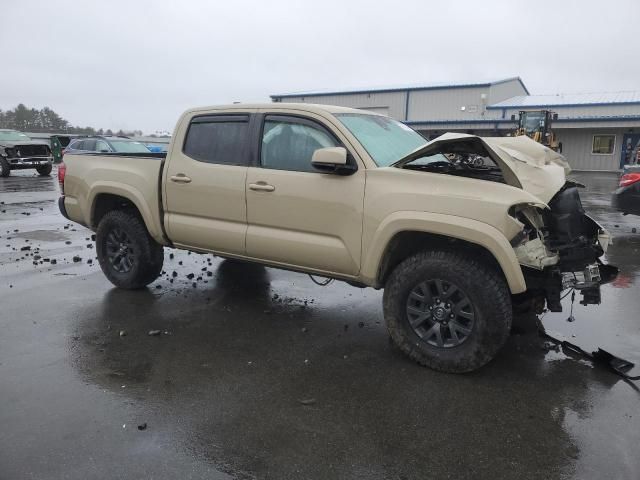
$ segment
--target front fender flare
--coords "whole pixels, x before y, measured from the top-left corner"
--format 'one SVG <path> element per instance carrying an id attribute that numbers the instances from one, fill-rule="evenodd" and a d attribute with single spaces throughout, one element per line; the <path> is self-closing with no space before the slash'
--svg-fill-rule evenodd
<path id="1" fill-rule="evenodd" d="M 515 294 L 524 292 L 527 288 L 523 273 L 514 251 L 504 234 L 491 225 L 472 219 L 457 216 L 434 213 L 409 211 L 398 211 L 386 217 L 380 224 L 372 236 L 362 265 L 361 276 L 370 284 L 376 284 L 379 267 L 385 253 L 386 247 L 395 235 L 402 232 L 411 231 L 429 233 L 466 241 L 483 247 L 491 253 L 501 268 L 511 292 Z"/>

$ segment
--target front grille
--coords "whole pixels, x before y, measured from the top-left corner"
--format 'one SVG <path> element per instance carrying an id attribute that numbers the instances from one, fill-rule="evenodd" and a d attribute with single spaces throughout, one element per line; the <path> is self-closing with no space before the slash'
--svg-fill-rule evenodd
<path id="1" fill-rule="evenodd" d="M 20 157 L 41 156 L 49 156 L 49 148 L 45 145 L 19 145 L 12 149 L 16 152 L 16 156 Z"/>

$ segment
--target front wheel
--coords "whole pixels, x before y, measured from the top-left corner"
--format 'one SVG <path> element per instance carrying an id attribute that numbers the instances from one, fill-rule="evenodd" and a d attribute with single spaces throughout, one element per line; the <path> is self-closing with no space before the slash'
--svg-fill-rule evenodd
<path id="1" fill-rule="evenodd" d="M 512 309 L 510 293 L 501 273 L 490 267 L 456 252 L 440 251 L 431 251 L 417 254 L 408 258 L 398 265 L 388 278 L 383 295 L 384 315 L 390 335 L 401 350 L 418 363 L 443 372 L 462 373 L 476 370 L 490 361 L 505 343 L 509 335 L 512 319 Z"/>
<path id="2" fill-rule="evenodd" d="M 41 176 L 49 176 L 52 170 L 52 164 L 48 164 L 42 166 L 36 167 L 36 169 L 37 173 Z"/>
<path id="3" fill-rule="evenodd" d="M 126 289 L 136 289 L 144 287 L 155 280 L 161 274 L 164 258 L 163 247 L 156 242 L 149 234 L 144 223 L 137 214 L 126 211 L 111 211 L 104 215 L 99 224 L 96 234 L 96 247 L 98 258 L 101 268 L 105 275 L 115 286 Z"/>

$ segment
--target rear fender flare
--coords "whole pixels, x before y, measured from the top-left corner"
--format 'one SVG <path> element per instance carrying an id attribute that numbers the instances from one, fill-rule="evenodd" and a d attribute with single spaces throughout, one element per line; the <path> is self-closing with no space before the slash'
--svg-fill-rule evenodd
<path id="1" fill-rule="evenodd" d="M 103 181 L 101 182 L 96 182 L 89 193 L 87 201 L 91 207 L 85 214 L 85 225 L 89 225 L 93 229 L 98 228 L 94 221 L 97 196 L 104 194 L 116 195 L 124 198 L 130 201 L 137 209 L 144 222 L 148 232 L 158 243 L 163 244 L 165 243 L 160 225 L 155 219 L 143 194 L 138 190 L 129 186 L 114 182 Z"/>

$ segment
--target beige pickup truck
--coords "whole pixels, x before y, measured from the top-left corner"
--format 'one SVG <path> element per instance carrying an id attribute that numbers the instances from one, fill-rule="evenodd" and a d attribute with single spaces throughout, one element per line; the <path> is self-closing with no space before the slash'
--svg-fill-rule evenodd
<path id="1" fill-rule="evenodd" d="M 63 194 L 58 206 L 65 217 L 96 231 L 97 253 L 104 275 L 119 288 L 142 288 L 157 278 L 163 266 L 163 247 L 169 246 L 342 280 L 354 286 L 384 288 L 383 307 L 389 333 L 401 350 L 420 363 L 446 372 L 467 372 L 490 362 L 509 337 L 514 306 L 530 305 L 559 312 L 561 291 L 571 288 L 582 290 L 584 303 L 600 303 L 599 285 L 615 276 L 616 269 L 599 261 L 610 241 L 608 233 L 583 212 L 576 184 L 565 179 L 569 168 L 561 155 L 524 137 L 489 138 L 449 133 L 429 142 L 412 129 L 385 116 L 359 110 L 319 105 L 274 103 L 270 104 L 221 106 L 188 110 L 179 120 L 167 154 L 66 154 L 60 173 Z"/>

